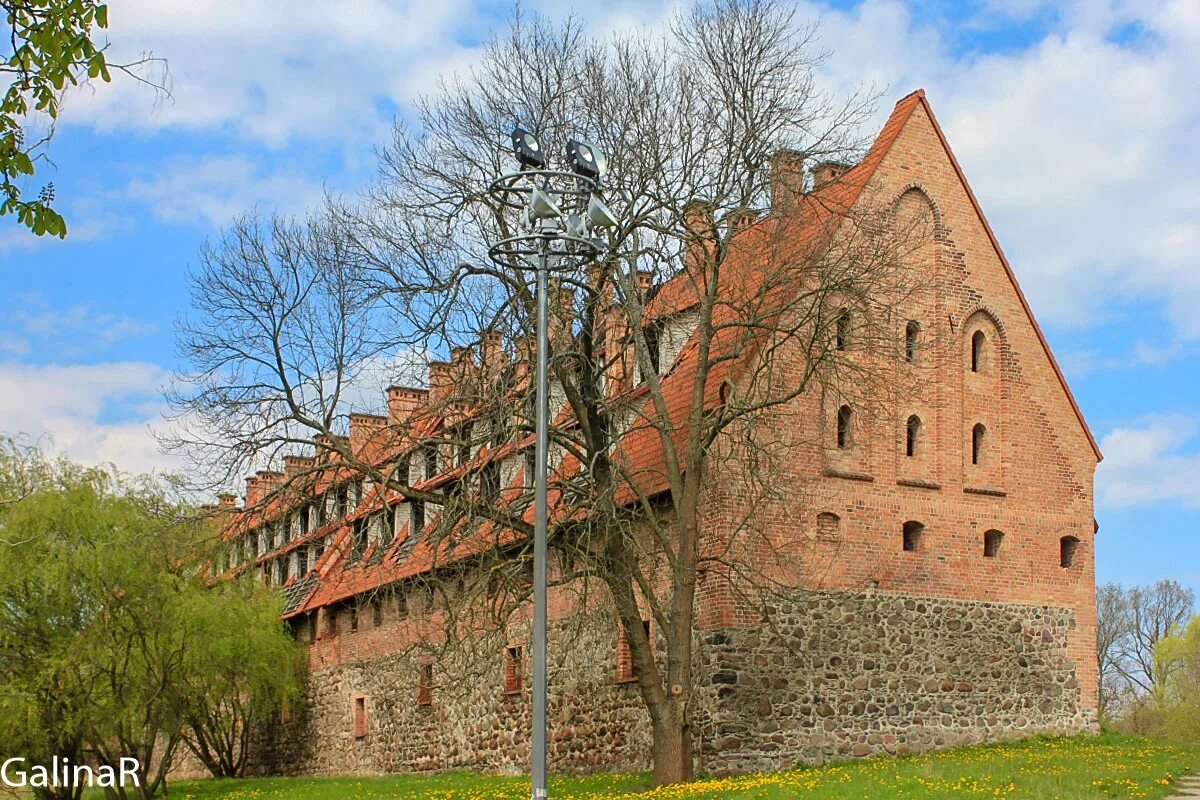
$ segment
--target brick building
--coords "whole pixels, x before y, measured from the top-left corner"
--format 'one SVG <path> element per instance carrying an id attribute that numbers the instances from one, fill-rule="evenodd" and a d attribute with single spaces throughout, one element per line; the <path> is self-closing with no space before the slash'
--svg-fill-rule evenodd
<path id="1" fill-rule="evenodd" d="M 797 489 L 780 497 L 769 534 L 779 540 L 804 542 L 807 566 L 775 606 L 772 634 L 718 589 L 701 589 L 696 724 L 704 769 L 754 769 L 839 757 L 912 751 L 1042 732 L 1064 733 L 1095 729 L 1098 679 L 1095 653 L 1093 472 L 1101 455 L 922 91 L 901 99 L 865 157 L 854 166 L 820 165 L 812 171 L 813 189 L 852 207 L 866 186 L 904 212 L 931 217 L 936 235 L 914 256 L 934 281 L 932 290 L 891 333 L 902 350 L 890 382 L 916 388 L 885 415 L 867 415 L 833 393 L 809 392 L 795 399 L 793 413 L 812 427 L 797 438 L 787 482 Z M 523 640 L 516 632 L 471 685 L 445 691 L 449 665 L 406 645 L 442 611 L 437 594 L 454 581 L 425 580 L 435 559 L 421 534 L 436 512 L 307 457 L 293 456 L 282 473 L 261 472 L 247 481 L 244 511 L 230 495 L 221 500 L 235 515 L 229 531 L 242 570 L 250 564 L 286 594 L 286 617 L 307 649 L 310 668 L 306 702 L 273 732 L 256 757 L 263 769 L 284 772 L 376 772 L 463 768 L 517 771 L 526 768 L 528 716 Z M 555 769 L 642 768 L 649 760 L 649 729 L 611 614 L 551 653 L 551 764 Z M 481 461 L 478 489 L 501 500 L 526 482 L 526 453 L 511 441 L 440 452 L 424 443 L 431 430 L 463 422 L 439 412 L 458 375 L 495 366 L 499 344 L 485 339 L 477 352 L 455 351 L 451 362 L 430 364 L 430 390 L 390 388 L 387 416 L 352 415 L 348 444 L 361 457 L 404 470 L 415 485 L 440 492 Z M 687 369 L 688 309 L 668 284 L 650 306 L 659 326 L 659 369 L 665 380 Z M 705 520 L 716 529 L 739 499 L 715 490 L 705 505 Z M 787 224 L 785 207 L 746 227 Z"/>

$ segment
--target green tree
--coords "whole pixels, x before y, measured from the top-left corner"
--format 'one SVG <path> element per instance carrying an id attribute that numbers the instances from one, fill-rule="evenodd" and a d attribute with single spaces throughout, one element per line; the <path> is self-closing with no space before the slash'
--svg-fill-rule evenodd
<path id="1" fill-rule="evenodd" d="M 1164 676 L 1161 687 L 1155 693 L 1156 712 L 1154 722 L 1155 732 L 1168 738 L 1200 743 L 1200 616 L 1196 616 L 1184 627 L 1159 642 L 1155 649 L 1155 660 L 1160 674 Z"/>
<path id="2" fill-rule="evenodd" d="M 0 73 L 9 81 L 0 104 L 0 216 L 11 214 L 34 233 L 66 237 L 66 221 L 53 207 L 54 185 L 47 182 L 33 199 L 22 192 L 22 184 L 34 177 L 38 162 L 44 158 L 44 147 L 52 138 L 65 90 L 90 80 L 110 81 L 112 70 L 120 71 L 139 79 L 134 68 L 159 61 L 148 56 L 130 64 L 113 64 L 106 56 L 107 44 L 98 42 L 98 33 L 108 27 L 108 6 L 96 0 L 1 0 L 11 31 L 1 52 Z M 31 122 L 39 123 L 33 135 Z"/>
<path id="3" fill-rule="evenodd" d="M 211 522 L 175 497 L 162 480 L 126 477 L 110 469 L 88 468 L 47 458 L 38 451 L 0 440 L 0 626 L 0 751 L 24 756 L 32 763 L 48 763 L 51 755 L 115 765 L 121 757 L 136 757 L 140 763 L 139 786 L 113 790 L 114 797 L 152 798 L 164 787 L 168 768 L 197 709 L 227 701 L 221 692 L 241 692 L 246 686 L 231 678 L 233 656 L 244 660 L 239 673 L 256 676 L 251 685 L 259 698 L 284 698 L 294 685 L 294 670 L 278 668 L 294 646 L 279 620 L 278 599 L 250 579 L 212 585 L 202 569 L 213 541 Z M 38 790 L 38 797 L 77 800 L 79 787 Z M 236 632 L 251 646 L 236 650 L 230 640 Z"/>

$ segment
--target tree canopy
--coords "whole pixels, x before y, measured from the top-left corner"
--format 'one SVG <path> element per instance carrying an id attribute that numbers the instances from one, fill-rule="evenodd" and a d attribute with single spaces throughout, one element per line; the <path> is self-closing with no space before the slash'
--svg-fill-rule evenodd
<path id="1" fill-rule="evenodd" d="M 109 469 L 84 467 L 44 456 L 40 451 L 5 440 L 0 453 L 0 749 L 46 765 L 52 756 L 115 765 L 122 756 L 140 760 L 140 788 L 126 787 L 119 796 L 152 797 L 163 787 L 167 769 L 188 725 L 213 706 L 248 688 L 279 702 L 294 687 L 293 643 L 279 620 L 279 598 L 251 580 L 227 581 L 213 587 L 202 567 L 213 543 L 213 526 L 158 479 L 127 477 Z M 38 790 L 41 796 L 75 800 L 80 787 Z"/>

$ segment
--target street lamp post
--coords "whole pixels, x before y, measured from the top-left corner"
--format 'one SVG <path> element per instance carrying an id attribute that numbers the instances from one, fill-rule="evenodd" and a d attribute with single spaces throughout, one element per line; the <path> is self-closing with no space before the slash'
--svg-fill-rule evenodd
<path id="1" fill-rule="evenodd" d="M 490 193 L 504 205 L 520 212 L 520 232 L 489 247 L 489 257 L 501 267 L 535 272 L 536 312 L 535 510 L 532 656 L 533 668 L 531 752 L 531 799 L 542 800 L 548 797 L 546 786 L 547 726 L 547 555 L 548 525 L 547 490 L 548 465 L 549 387 L 548 285 L 550 271 L 572 271 L 603 253 L 603 243 L 592 235 L 597 228 L 613 226 L 616 221 L 597 195 L 604 166 L 603 158 L 591 144 L 572 140 L 566 149 L 571 171 L 550 169 L 537 138 L 518 126 L 512 134 L 513 150 L 522 169 L 499 178 L 490 186 Z"/>

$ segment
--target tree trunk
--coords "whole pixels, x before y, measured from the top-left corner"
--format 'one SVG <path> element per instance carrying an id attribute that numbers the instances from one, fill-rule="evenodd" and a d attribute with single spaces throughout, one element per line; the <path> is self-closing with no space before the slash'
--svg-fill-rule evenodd
<path id="1" fill-rule="evenodd" d="M 693 759 L 692 740 L 690 727 L 683 718 L 682 708 L 677 703 L 670 703 L 676 707 L 653 725 L 653 778 L 655 786 L 689 782 L 693 776 Z"/>

